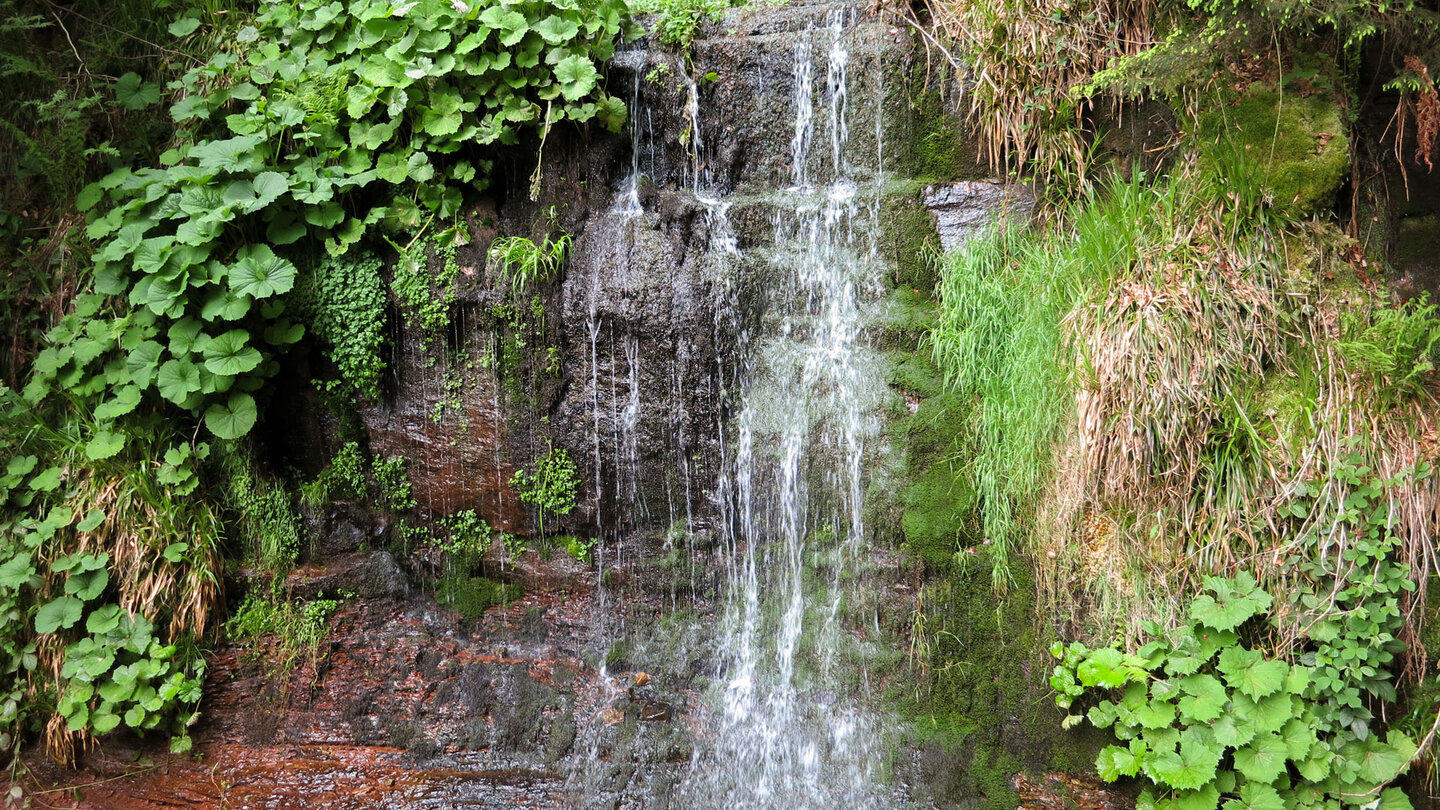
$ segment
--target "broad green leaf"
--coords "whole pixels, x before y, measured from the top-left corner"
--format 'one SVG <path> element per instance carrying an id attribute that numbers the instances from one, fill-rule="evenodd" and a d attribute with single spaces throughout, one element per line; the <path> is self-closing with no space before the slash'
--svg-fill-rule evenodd
<path id="1" fill-rule="evenodd" d="M 210 338 L 202 333 L 203 327 L 201 323 L 190 317 L 186 317 L 170 326 L 166 334 L 170 342 L 169 348 L 172 355 L 179 358 L 183 358 L 193 352 L 201 351 Z"/>
<path id="2" fill-rule="evenodd" d="M 592 62 L 586 57 L 574 55 L 563 60 L 555 66 L 555 76 L 561 87 L 561 91 L 566 101 L 576 101 L 588 94 L 595 88 L 598 74 Z"/>
<path id="3" fill-rule="evenodd" d="M 245 316 L 251 308 L 252 300 L 248 295 L 236 292 L 228 288 L 215 288 L 207 296 L 200 313 L 201 318 L 207 321 L 221 320 L 226 321 L 235 321 Z"/>
<path id="4" fill-rule="evenodd" d="M 231 394 L 226 404 L 214 404 L 207 409 L 204 416 L 206 426 L 213 434 L 222 439 L 237 439 L 249 432 L 256 422 L 257 412 L 253 398 L 243 393 Z"/>
<path id="5" fill-rule="evenodd" d="M 232 289 L 237 293 L 250 295 L 256 299 L 261 299 L 290 291 L 294 285 L 297 270 L 291 262 L 276 255 L 266 244 L 252 244 L 240 249 L 236 263 L 229 270 L 229 281 Z"/>
<path id="6" fill-rule="evenodd" d="M 91 601 L 100 595 L 108 584 L 109 580 L 109 572 L 103 568 L 98 570 L 79 572 L 72 572 L 66 579 L 64 586 L 64 592 L 85 601 Z"/>
<path id="7" fill-rule="evenodd" d="M 1219 744 L 1232 748 L 1241 746 L 1250 742 L 1256 735 L 1255 725 L 1247 719 L 1239 718 L 1235 713 L 1227 713 L 1222 715 L 1210 726 Z"/>
<path id="8" fill-rule="evenodd" d="M 1229 686 L 1256 700 L 1279 691 L 1283 687 L 1289 668 L 1285 662 L 1272 660 L 1266 661 L 1260 652 L 1234 646 L 1221 651 L 1217 665 Z"/>
<path id="9" fill-rule="evenodd" d="M 36 573 L 33 557 L 25 555 L 12 556 L 0 565 L 0 587 L 11 589 L 18 589 L 29 583 Z"/>
<path id="10" fill-rule="evenodd" d="M 61 481 L 62 475 L 62 469 L 58 466 L 52 466 L 35 475 L 28 483 L 28 488 L 34 491 L 45 492 L 52 491 L 57 488 Z"/>
<path id="11" fill-rule="evenodd" d="M 1093 651 L 1076 669 L 1076 674 L 1083 686 L 1090 687 L 1117 688 L 1127 682 L 1127 677 L 1122 668 L 1123 656 L 1119 650 L 1112 648 L 1103 648 Z"/>
<path id="12" fill-rule="evenodd" d="M 104 511 L 98 508 L 92 508 L 87 513 L 85 517 L 76 524 L 76 530 L 83 532 L 92 531 L 104 522 L 106 515 Z"/>
<path id="13" fill-rule="evenodd" d="M 119 626 L 124 615 L 124 610 L 117 605 L 109 604 L 92 611 L 86 621 L 87 632 L 96 635 L 104 635 Z"/>
<path id="14" fill-rule="evenodd" d="M 1130 750 L 1112 745 L 1102 749 L 1096 761 L 1096 768 L 1102 779 L 1112 782 L 1123 776 L 1136 776 L 1140 766 L 1140 760 Z"/>
<path id="15" fill-rule="evenodd" d="M 132 381 L 143 390 L 149 387 L 158 369 L 159 359 L 163 350 L 161 344 L 153 340 L 144 340 L 134 349 L 130 351 L 126 359 L 126 369 L 129 373 Z"/>
<path id="16" fill-rule="evenodd" d="M 144 82 L 140 76 L 133 72 L 128 72 L 120 76 L 115 85 L 116 101 L 126 110 L 138 110 L 158 102 L 160 98 L 160 89 L 158 84 L 150 82 Z"/>
<path id="17" fill-rule="evenodd" d="M 72 627 L 80 619 L 83 612 L 83 603 L 78 599 L 72 596 L 61 596 L 41 606 L 36 613 L 34 620 L 34 626 L 37 633 L 45 634 Z"/>
<path id="18" fill-rule="evenodd" d="M 125 438 L 123 432 L 106 430 L 98 430 L 94 436 L 87 444 L 85 448 L 85 456 L 92 460 L 98 460 L 110 458 L 116 455 L 124 448 Z"/>
<path id="19" fill-rule="evenodd" d="M 549 16 L 534 26 L 534 30 L 547 42 L 558 45 L 568 42 L 574 38 L 579 29 L 578 25 L 570 19 L 558 16 Z"/>
<path id="20" fill-rule="evenodd" d="M 133 411 L 139 404 L 141 397 L 141 391 L 138 385 L 124 385 L 116 391 L 112 397 L 95 408 L 94 415 L 97 420 L 110 421 Z"/>
<path id="21" fill-rule="evenodd" d="M 1234 767 L 1248 779 L 1254 782 L 1269 783 L 1275 780 L 1286 769 L 1287 751 L 1284 741 L 1273 732 L 1257 736 L 1249 745 L 1234 751 Z"/>
<path id="22" fill-rule="evenodd" d="M 248 345 L 249 335 L 245 330 L 232 330 L 212 339 L 205 347 L 203 352 L 205 368 L 216 375 L 233 376 L 253 370 L 262 362 L 263 358 L 259 351 Z"/>
<path id="23" fill-rule="evenodd" d="M 178 405 L 185 402 L 191 395 L 200 391 L 201 379 L 197 366 L 187 358 L 180 360 L 169 360 L 160 367 L 157 377 L 157 386 L 160 394 L 167 400 Z"/>
<path id="24" fill-rule="evenodd" d="M 227 139 L 204 142 L 191 148 L 189 156 L 197 161 L 200 168 L 234 172 L 246 171 L 259 165 L 261 159 L 255 150 L 266 138 L 261 135 L 243 135 Z"/>
<path id="25" fill-rule="evenodd" d="M 1208 722 L 1219 717 L 1228 701 L 1228 694 L 1219 680 L 1213 676 L 1206 674 L 1194 674 L 1178 680 L 1178 686 L 1186 694 L 1178 700 L 1178 707 L 1181 713 L 1187 720 L 1195 722 Z"/>
<path id="26" fill-rule="evenodd" d="M 1229 800 L 1224 803 L 1223 810 L 1286 810 L 1286 803 L 1275 788 L 1267 784 L 1261 784 L 1250 782 L 1241 787 L 1239 800 Z"/>
<path id="27" fill-rule="evenodd" d="M 187 36 L 195 32 L 200 27 L 200 20 L 194 17 L 183 17 L 173 22 L 168 26 L 168 30 L 171 35 L 180 38 Z"/>
<path id="28" fill-rule="evenodd" d="M 1165 810 L 1215 810 L 1219 802 L 1220 792 L 1215 785 L 1211 784 L 1196 790 L 1177 791 L 1169 800 Z"/>
<path id="29" fill-rule="evenodd" d="M 1407 769 L 1417 750 L 1416 744 L 1402 732 L 1391 730 L 1383 742 L 1373 737 L 1363 743 L 1347 745 L 1342 754 L 1359 765 L 1360 779 L 1377 784 L 1390 782 Z"/>

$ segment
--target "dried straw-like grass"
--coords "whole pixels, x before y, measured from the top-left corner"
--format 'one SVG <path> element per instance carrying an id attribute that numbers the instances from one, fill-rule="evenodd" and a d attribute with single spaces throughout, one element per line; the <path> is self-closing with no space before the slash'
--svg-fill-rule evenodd
<path id="1" fill-rule="evenodd" d="M 954 45 L 968 65 L 972 117 L 982 145 L 996 173 L 1030 164 L 1045 170 L 1065 166 L 1075 169 L 1083 187 L 1088 145 L 1080 127 L 1084 104 L 1070 100 L 1068 90 L 1087 83 L 1117 57 L 1135 54 L 1155 44 L 1151 24 L 1155 11 L 1154 1 L 1124 2 L 1117 0 L 927 0 L 933 28 Z"/>

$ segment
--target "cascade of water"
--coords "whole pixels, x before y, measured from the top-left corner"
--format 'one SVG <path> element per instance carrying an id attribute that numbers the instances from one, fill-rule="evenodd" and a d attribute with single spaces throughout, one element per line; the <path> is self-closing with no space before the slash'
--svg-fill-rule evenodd
<path id="1" fill-rule="evenodd" d="M 795 47 L 791 187 L 782 194 L 773 217 L 775 242 L 766 257 L 776 279 L 766 305 L 767 319 L 758 335 L 740 335 L 739 344 L 754 346 L 741 363 L 736 417 L 717 491 L 724 514 L 723 536 L 730 554 L 730 593 L 724 609 L 720 644 L 727 669 L 718 692 L 719 705 L 684 792 L 692 807 L 759 808 L 871 807 L 880 799 L 873 777 L 878 766 L 877 735 L 866 712 L 826 689 L 846 638 L 841 625 L 841 575 L 864 541 L 863 494 L 866 441 L 878 430 L 862 369 L 861 296 L 875 287 L 879 266 L 871 246 L 877 223 L 872 206 L 860 206 L 849 153 L 849 44 L 844 36 L 845 12 L 838 11 Z M 828 131 L 830 175 L 819 181 L 811 160 L 817 125 Z M 816 83 L 816 52 L 825 60 L 823 79 Z M 725 212 L 719 200 L 707 204 L 707 212 Z M 727 242 L 712 240 L 712 247 L 724 252 Z"/>

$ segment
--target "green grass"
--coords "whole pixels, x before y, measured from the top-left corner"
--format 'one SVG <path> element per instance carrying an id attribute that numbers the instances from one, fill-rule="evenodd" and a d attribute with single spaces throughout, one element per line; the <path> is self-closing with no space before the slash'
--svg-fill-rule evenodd
<path id="1" fill-rule="evenodd" d="M 1065 342 L 1063 320 L 1069 312 L 1135 259 L 1143 225 L 1154 206 L 1165 201 L 1141 182 L 1122 183 L 1084 198 L 1062 220 L 1071 223 L 1048 234 L 1028 234 L 1014 228 L 996 231 L 945 261 L 938 290 L 944 306 L 933 336 L 935 356 L 952 390 L 962 398 L 977 402 L 979 439 L 974 457 L 966 460 L 983 507 L 983 532 L 990 545 L 996 583 L 1003 586 L 1010 578 L 1009 555 L 1022 541 L 1030 502 L 1042 490 L 1054 466 L 1053 447 L 1074 404 L 1069 369 L 1062 352 Z"/>

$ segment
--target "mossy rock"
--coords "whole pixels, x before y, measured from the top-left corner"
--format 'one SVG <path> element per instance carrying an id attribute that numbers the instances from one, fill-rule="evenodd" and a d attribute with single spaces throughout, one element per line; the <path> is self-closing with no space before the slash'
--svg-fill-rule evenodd
<path id="1" fill-rule="evenodd" d="M 1011 557 L 1012 583 L 1005 595 L 995 592 L 988 546 L 962 555 L 962 561 L 927 581 L 923 603 L 926 676 L 892 695 L 901 713 L 910 719 L 912 740 L 920 755 L 923 784 L 919 786 L 937 806 L 977 806 L 991 810 L 1011 810 L 1020 803 L 1010 780 L 1021 770 L 1036 775 L 1052 771 L 1088 770 L 1098 750 L 1111 740 L 1089 728 L 1066 732 L 1060 725 L 1066 713 L 1055 707 L 1045 680 L 1053 663 L 1046 649 L 1053 633 L 1035 624 L 1033 575 L 1023 560 Z"/>
<path id="2" fill-rule="evenodd" d="M 1273 199 L 1274 208 L 1286 218 L 1301 219 L 1332 209 L 1336 193 L 1350 171 L 1348 127 L 1336 99 L 1334 78 L 1340 74 L 1334 64 L 1315 57 L 1302 57 L 1276 88 L 1258 80 L 1232 99 L 1215 104 L 1199 117 L 1199 140 L 1201 144 L 1224 144 L 1255 166 Z M 1201 171 L 1214 169 L 1206 163 L 1214 159 L 1201 156 Z"/>
<path id="3" fill-rule="evenodd" d="M 936 258 L 940 245 L 934 218 L 924 204 L 918 191 L 888 195 L 882 202 L 880 213 L 880 251 L 894 268 L 893 279 L 896 286 L 929 297 L 938 282 L 938 262 Z"/>
<path id="4" fill-rule="evenodd" d="M 471 576 L 463 572 L 451 569 L 438 581 L 436 589 L 437 601 L 454 610 L 466 619 L 477 619 L 490 607 L 509 603 L 518 599 L 522 593 L 520 585 L 500 583 L 482 576 Z"/>

